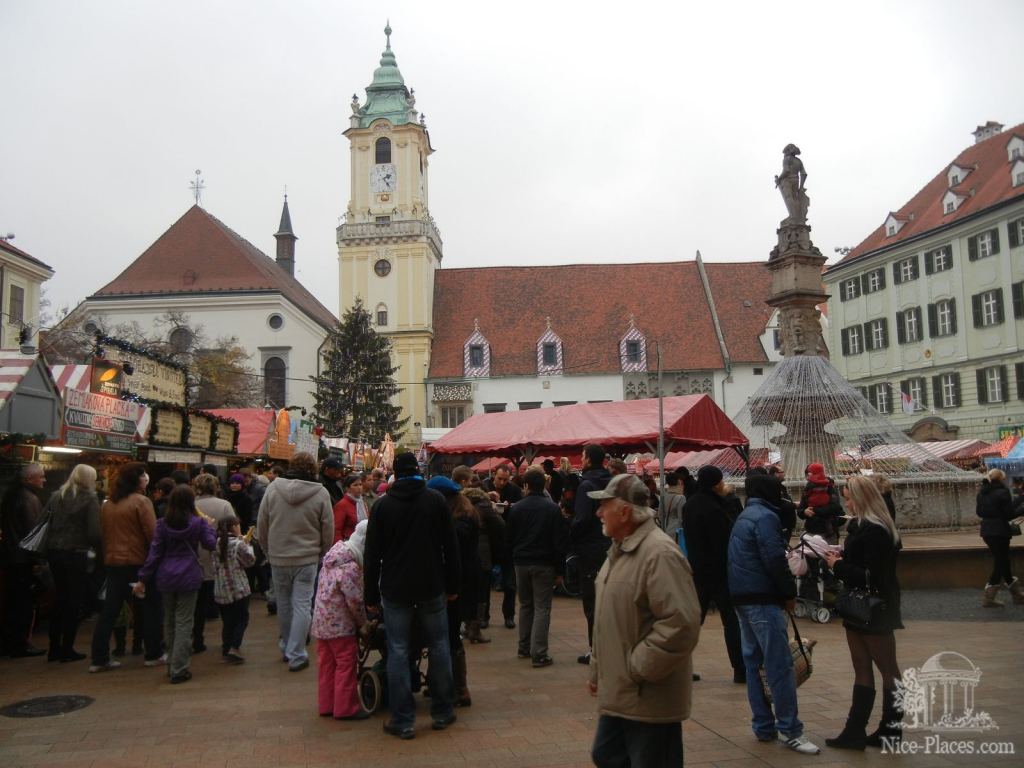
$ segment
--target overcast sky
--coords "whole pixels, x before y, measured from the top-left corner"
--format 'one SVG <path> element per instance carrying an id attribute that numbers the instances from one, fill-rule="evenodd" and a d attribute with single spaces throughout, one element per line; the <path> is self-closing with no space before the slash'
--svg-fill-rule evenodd
<path id="1" fill-rule="evenodd" d="M 384 46 L 383 26 L 390 16 L 393 50 L 431 133 L 431 209 L 444 239 L 444 267 L 689 260 L 699 248 L 707 261 L 766 260 L 785 208 L 773 184 L 787 142 L 799 144 L 808 173 L 812 237 L 823 253 L 857 244 L 969 144 L 974 126 L 993 119 L 1011 126 L 1024 121 L 1020 81 L 1024 4 L 1018 0 L 931 0 L 927 2 L 632 2 L 616 4 L 522 0 L 514 3 L 305 0 L 5 0 L 1 1 L 0 231 L 17 233 L 14 244 L 52 266 L 57 275 L 44 287 L 55 307 L 74 304 L 112 279 L 189 208 L 195 168 L 203 170 L 203 207 L 271 256 L 285 184 L 297 236 L 297 275 L 330 310 L 338 312 L 336 225 L 349 200 L 349 146 L 344 136 L 353 92 L 362 100 Z"/>

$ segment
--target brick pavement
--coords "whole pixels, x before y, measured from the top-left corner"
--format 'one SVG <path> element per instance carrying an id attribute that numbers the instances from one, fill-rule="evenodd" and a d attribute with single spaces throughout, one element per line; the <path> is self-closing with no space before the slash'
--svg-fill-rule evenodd
<path id="1" fill-rule="evenodd" d="M 256 601 L 246 644 L 248 663 L 240 668 L 223 665 L 214 650 L 193 659 L 194 680 L 181 686 L 169 686 L 162 669 L 143 669 L 141 657 L 129 657 L 122 670 L 89 676 L 85 662 L 61 666 L 38 659 L 0 659 L 0 705 L 32 697 L 59 694 L 84 694 L 97 699 L 91 707 L 60 717 L 32 719 L 0 718 L 0 767 L 119 768 L 187 766 L 191 768 L 317 768 L 321 766 L 551 766 L 586 766 L 595 723 L 594 700 L 585 693 L 585 670 L 575 663 L 585 627 L 577 601 L 559 598 L 553 610 L 551 640 L 554 666 L 541 670 L 515 658 L 515 632 L 499 627 L 487 630 L 494 643 L 468 647 L 473 707 L 458 711 L 459 721 L 445 732 L 430 731 L 427 708 L 421 699 L 416 739 L 407 743 L 381 733 L 382 713 L 365 722 L 341 723 L 316 716 L 314 669 L 292 674 L 279 661 L 274 642 L 276 623 Z M 1024 705 L 1019 623 L 916 621 L 898 635 L 900 666 L 918 666 L 935 653 L 952 649 L 968 655 L 984 673 L 976 692 L 977 706 L 988 711 L 1000 726 L 999 731 L 969 738 L 1015 742 L 1018 757 L 963 758 L 920 755 L 896 758 L 871 751 L 861 754 L 824 749 L 819 757 L 798 756 L 776 744 L 759 744 L 751 735 L 744 687 L 732 684 L 718 618 L 710 616 L 694 661 L 704 680 L 695 684 L 693 714 L 683 730 L 687 765 L 741 768 L 807 763 L 822 766 L 898 764 L 923 768 L 951 765 L 1018 766 L 1024 745 L 1024 728 L 1015 716 Z M 808 735 L 818 743 L 841 729 L 853 680 L 841 626 L 801 622 L 801 632 L 817 640 L 814 675 L 800 690 L 800 704 Z M 87 650 L 90 623 L 84 625 L 78 647 Z M 219 631 L 219 621 L 208 624 L 208 643 Z M 1024 615 L 1024 606 L 1004 608 Z"/>

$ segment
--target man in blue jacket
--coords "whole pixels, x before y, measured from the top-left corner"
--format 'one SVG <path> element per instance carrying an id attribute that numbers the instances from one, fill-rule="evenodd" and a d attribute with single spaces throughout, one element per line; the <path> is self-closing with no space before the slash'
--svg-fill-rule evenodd
<path id="1" fill-rule="evenodd" d="M 769 475 L 751 474 L 744 483 L 748 504 L 733 526 L 728 548 L 728 576 L 729 592 L 739 620 L 749 702 L 752 712 L 752 725 L 755 736 L 761 741 L 780 740 L 788 747 L 801 754 L 817 754 L 821 750 L 803 736 L 803 725 L 798 716 L 796 685 L 788 636 L 787 615 L 795 605 L 796 587 L 786 561 L 786 550 L 779 515 L 782 483 Z M 763 692 L 759 670 L 763 666 L 774 705 L 774 713 Z"/>

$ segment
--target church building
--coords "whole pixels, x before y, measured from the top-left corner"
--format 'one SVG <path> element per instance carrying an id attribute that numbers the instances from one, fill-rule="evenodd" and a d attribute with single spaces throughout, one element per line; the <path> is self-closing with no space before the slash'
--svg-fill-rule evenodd
<path id="1" fill-rule="evenodd" d="M 391 339 L 397 379 L 404 388 L 397 400 L 410 420 L 405 443 L 434 437 L 474 414 L 656 396 L 659 357 L 665 395 L 708 393 L 730 416 L 737 413 L 779 357 L 773 309 L 764 302 L 770 278 L 764 262 L 730 263 L 676 262 L 442 269 L 443 244 L 429 206 L 429 160 L 433 148 L 413 90 L 406 86 L 390 45 L 391 26 L 386 27 L 387 44 L 362 103 L 353 95 L 348 129 L 351 157 L 350 200 L 338 233 L 341 314 L 361 299 L 380 332 Z"/>

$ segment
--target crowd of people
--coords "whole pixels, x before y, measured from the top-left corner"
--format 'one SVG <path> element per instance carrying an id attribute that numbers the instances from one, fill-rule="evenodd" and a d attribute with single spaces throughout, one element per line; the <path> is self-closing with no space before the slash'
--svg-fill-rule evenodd
<path id="1" fill-rule="evenodd" d="M 233 471 L 223 488 L 213 470 L 179 471 L 152 484 L 144 463 L 120 464 L 101 504 L 95 468 L 82 464 L 44 501 L 45 472 L 39 464 L 26 464 L 2 501 L 4 588 L 3 651 L 11 657 L 46 655 L 49 662 L 70 663 L 88 658 L 74 647 L 82 619 L 96 609 L 88 669 L 94 673 L 120 668 L 129 629 L 144 666 L 164 667 L 172 685 L 191 680 L 191 656 L 205 651 L 206 619 L 219 613 L 223 662 L 241 665 L 251 597 L 259 594 L 277 620 L 279 657 L 293 673 L 309 668 L 309 642 L 316 641 L 318 714 L 348 721 L 368 718 L 358 692 L 359 644 L 382 636 L 390 714 L 383 731 L 402 739 L 414 739 L 419 656 L 425 651 L 431 727 L 440 731 L 456 721 L 456 708 L 472 705 L 467 645 L 489 643 L 491 590 L 498 588 L 504 627 L 517 630 L 517 656 L 539 669 L 553 665 L 548 640 L 553 594 L 565 575 L 567 557 L 575 563 L 586 630 L 577 661 L 589 667 L 588 684 L 600 714 L 591 754 L 595 765 L 682 765 L 682 721 L 689 716 L 694 674 L 691 657 L 712 606 L 719 613 L 734 683 L 746 686 L 754 736 L 809 755 L 821 751 L 803 735 L 788 627 L 798 592 L 786 551 L 800 519 L 805 532 L 832 544 L 814 565 L 823 575 L 877 598 L 867 620 L 843 620 L 854 678 L 846 727 L 826 745 L 859 750 L 901 737 L 895 631 L 903 627 L 896 564 L 902 546 L 890 484 L 882 475 L 847 477 L 840 490 L 821 464 L 809 464 L 798 502 L 789 497 L 780 467 L 754 468 L 746 473 L 742 500 L 716 466 L 667 474 L 665 495 L 593 444 L 582 453 L 582 472 L 548 461 L 519 474 L 501 466 L 486 480 L 464 465 L 427 479 L 412 453 L 396 455 L 391 478 L 382 471 L 353 472 L 334 456 L 320 463 L 303 452 L 263 475 Z M 1009 566 L 1010 522 L 1024 511 L 1024 495 L 1011 493 L 1001 470 L 990 471 L 978 495 L 977 511 L 994 566 L 982 603 L 997 608 L 996 592 L 1003 586 L 1022 604 L 1024 593 Z M 31 644 L 40 558 L 17 545 L 47 520 L 45 560 L 53 585 L 48 651 Z M 881 721 L 873 733 L 866 732 L 876 700 L 875 667 L 881 678 Z"/>

